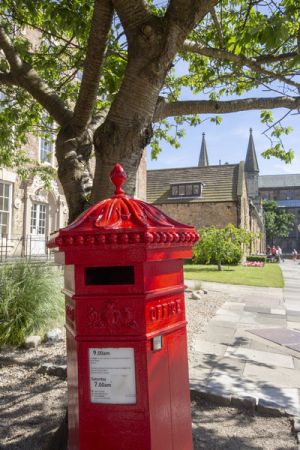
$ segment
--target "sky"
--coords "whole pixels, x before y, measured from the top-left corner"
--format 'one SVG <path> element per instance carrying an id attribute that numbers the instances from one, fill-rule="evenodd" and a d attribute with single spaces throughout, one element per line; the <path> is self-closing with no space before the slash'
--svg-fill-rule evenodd
<path id="1" fill-rule="evenodd" d="M 263 133 L 268 127 L 260 122 L 260 110 L 256 110 L 227 114 L 217 114 L 223 118 L 221 125 L 217 125 L 209 120 L 212 115 L 201 115 L 202 123 L 196 127 L 185 126 L 186 135 L 181 141 L 181 147 L 176 149 L 165 143 L 161 143 L 161 152 L 156 160 L 151 160 L 151 152 L 149 147 L 147 151 L 147 166 L 148 170 L 181 167 L 190 167 L 198 165 L 202 134 L 205 133 L 209 164 L 214 165 L 221 163 L 237 163 L 245 160 L 249 137 L 249 129 L 252 128 L 257 157 L 261 175 L 300 173 L 300 113 L 293 112 L 282 122 L 282 126 L 291 126 L 294 130 L 288 135 L 281 138 L 286 151 L 292 148 L 296 154 L 291 164 L 286 164 L 276 158 L 264 159 L 260 154 L 270 146 L 270 142 Z M 239 97 L 233 96 L 224 97 L 219 100 L 226 100 L 251 97 L 275 97 L 283 94 L 256 88 Z M 180 99 L 185 100 L 209 99 L 208 95 L 201 94 L 196 97 L 188 88 L 183 88 Z M 176 75 L 181 76 L 188 73 L 188 63 L 179 59 L 175 66 Z M 274 122 L 280 119 L 287 113 L 288 109 L 272 109 Z M 274 88 L 278 89 L 277 83 Z"/>
<path id="2" fill-rule="evenodd" d="M 260 123 L 260 111 L 246 111 L 242 112 L 221 115 L 223 119 L 221 125 L 216 125 L 208 120 L 204 121 L 196 127 L 185 127 L 186 135 L 181 141 L 181 148 L 176 149 L 164 143 L 161 146 L 162 150 L 156 161 L 151 161 L 150 148 L 147 149 L 147 161 L 148 169 L 157 169 L 181 167 L 189 167 L 197 165 L 201 146 L 202 134 L 204 131 L 206 142 L 210 166 L 218 164 L 220 159 L 223 165 L 225 162 L 234 163 L 245 160 L 249 137 L 249 129 L 253 128 L 253 136 L 261 175 L 277 174 L 300 173 L 300 115 L 290 115 L 283 124 L 293 126 L 293 132 L 282 139 L 286 150 L 292 148 L 295 153 L 295 158 L 291 164 L 286 164 L 275 158 L 267 160 L 261 156 L 261 152 L 270 146 L 270 142 L 262 133 L 266 129 L 266 125 Z M 288 110 L 282 109 L 273 111 L 274 118 L 281 118 Z"/>

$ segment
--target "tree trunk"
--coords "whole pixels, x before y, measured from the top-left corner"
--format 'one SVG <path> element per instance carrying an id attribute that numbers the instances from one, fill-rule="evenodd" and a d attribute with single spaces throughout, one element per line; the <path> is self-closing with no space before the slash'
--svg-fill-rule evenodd
<path id="1" fill-rule="evenodd" d="M 90 158 L 93 147 L 93 131 L 90 129 L 86 129 L 80 133 L 76 133 L 70 125 L 61 129 L 57 136 L 56 145 L 56 155 L 58 163 L 58 177 L 62 185 L 68 206 L 69 210 L 69 223 L 73 221 L 78 215 L 82 213 L 89 203 L 92 185 L 92 176 L 89 163 Z"/>
<path id="2" fill-rule="evenodd" d="M 151 124 L 146 126 L 139 124 L 131 127 L 123 126 L 109 120 L 107 120 L 97 131 L 95 135 L 95 144 L 96 164 L 93 187 L 92 200 L 93 203 L 113 195 L 113 186 L 109 181 L 109 176 L 111 171 L 116 163 L 120 163 L 126 172 L 127 176 L 125 191 L 129 196 L 134 196 L 136 184 L 136 175 L 144 149 L 151 139 L 152 135 L 152 129 Z"/>
<path id="3" fill-rule="evenodd" d="M 222 270 L 221 261 L 218 261 L 218 271 L 221 271 Z"/>

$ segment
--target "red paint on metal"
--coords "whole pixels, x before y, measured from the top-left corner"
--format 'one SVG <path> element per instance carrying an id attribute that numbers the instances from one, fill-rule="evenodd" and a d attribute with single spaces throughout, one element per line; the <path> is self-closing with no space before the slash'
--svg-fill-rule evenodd
<path id="1" fill-rule="evenodd" d="M 114 196 L 93 206 L 70 225 L 53 234 L 48 246 L 57 250 L 57 260 L 61 261 L 62 251 L 66 265 L 65 276 L 66 315 L 69 409 L 69 450 L 192 450 L 192 441 L 187 357 L 186 330 L 182 260 L 192 256 L 192 246 L 199 238 L 194 228 L 174 221 L 153 206 L 125 195 L 122 187 L 127 176 L 121 166 L 117 164 L 111 174 L 111 179 L 116 187 Z M 92 403 L 91 387 L 90 349 L 124 349 L 133 349 L 136 399 L 134 404 L 102 403 Z M 157 336 L 162 336 L 162 348 L 154 351 L 153 340 Z M 107 383 L 109 373 L 102 378 Z"/>

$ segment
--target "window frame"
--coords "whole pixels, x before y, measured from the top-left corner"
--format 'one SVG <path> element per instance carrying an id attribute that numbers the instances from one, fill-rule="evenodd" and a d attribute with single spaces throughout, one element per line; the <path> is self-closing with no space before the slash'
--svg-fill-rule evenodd
<path id="1" fill-rule="evenodd" d="M 192 181 L 190 182 L 182 182 L 170 183 L 170 194 L 169 199 L 198 199 L 203 198 L 203 189 L 205 185 L 203 182 L 197 181 Z M 199 190 L 199 194 L 198 195 L 194 194 L 194 187 L 197 186 Z M 187 190 L 187 186 L 190 190 L 190 186 L 191 188 L 192 194 L 186 194 Z M 180 196 L 179 192 L 183 190 L 181 189 L 184 188 L 184 194 Z M 173 191 L 175 191 L 176 189 L 177 188 L 177 194 L 173 195 Z"/>
<path id="2" fill-rule="evenodd" d="M 0 180 L 0 184 L 3 184 L 3 186 L 7 185 L 9 189 L 8 200 L 8 211 L 0 210 L 1 213 L 7 213 L 8 215 L 7 230 L 7 234 L 2 236 L 1 226 L 0 229 L 0 238 L 3 239 L 6 237 L 6 238 L 10 239 L 11 235 L 12 219 L 12 198 L 13 192 L 12 190 L 13 184 L 5 181 L 4 180 Z"/>
<path id="3" fill-rule="evenodd" d="M 30 215 L 30 236 L 38 237 L 39 236 L 46 236 L 48 232 L 48 204 L 44 203 L 36 202 L 32 202 L 31 206 Z M 44 209 L 43 213 L 44 215 L 43 219 L 45 224 L 41 227 L 41 209 Z M 36 212 L 35 221 L 35 225 L 33 228 L 33 212 L 34 208 Z M 45 228 L 44 229 L 44 233 L 39 233 L 40 228 Z M 33 229 L 37 231 L 37 234 L 33 233 Z"/>
<path id="4" fill-rule="evenodd" d="M 41 164 L 50 165 L 54 167 L 54 143 L 50 139 L 48 140 L 42 137 L 39 137 L 39 152 L 38 159 Z M 51 156 L 50 160 L 48 160 L 42 161 L 41 155 L 42 149 L 42 141 L 49 142 L 51 146 Z"/>

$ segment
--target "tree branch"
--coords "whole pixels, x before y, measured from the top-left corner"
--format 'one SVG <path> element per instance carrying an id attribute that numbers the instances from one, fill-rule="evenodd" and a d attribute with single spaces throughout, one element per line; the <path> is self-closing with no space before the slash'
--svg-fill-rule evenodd
<path id="1" fill-rule="evenodd" d="M 201 100 L 189 101 L 179 101 L 168 103 L 160 98 L 154 117 L 154 121 L 159 121 L 168 117 L 172 117 L 184 115 L 205 114 L 223 114 L 241 111 L 261 109 L 287 108 L 293 110 L 300 108 L 300 97 L 283 97 L 256 98 L 252 98 L 224 101 Z"/>
<path id="2" fill-rule="evenodd" d="M 63 125 L 72 118 L 72 113 L 66 106 L 62 99 L 53 91 L 49 87 L 40 77 L 36 71 L 32 68 L 30 64 L 26 62 L 19 56 L 4 29 L 0 25 L 0 46 L 10 66 L 11 70 L 10 74 L 13 79 L 13 83 L 29 92 L 48 112 L 59 125 Z"/>
<path id="3" fill-rule="evenodd" d="M 257 62 L 262 64 L 267 63 L 271 63 L 278 62 L 294 58 L 299 55 L 298 54 L 295 50 L 295 52 L 290 52 L 277 55 L 260 55 L 255 58 Z"/>
<path id="4" fill-rule="evenodd" d="M 15 70 L 18 70 L 22 68 L 22 61 L 15 50 L 9 38 L 5 32 L 2 26 L 0 26 L 0 48 L 2 49 L 5 56 L 11 68 Z"/>
<path id="5" fill-rule="evenodd" d="M 118 15 L 124 28 L 125 32 L 127 36 L 134 31 L 144 23 L 150 20 L 153 16 L 145 0 L 112 0 L 113 4 Z"/>
<path id="6" fill-rule="evenodd" d="M 217 31 L 220 45 L 221 48 L 224 48 L 224 42 L 222 30 L 221 26 L 219 22 L 219 20 L 216 13 L 215 8 L 211 8 L 213 9 L 209 12 L 211 12 L 211 16 L 215 27 Z"/>
<path id="7" fill-rule="evenodd" d="M 77 101 L 74 110 L 74 115 L 72 121 L 75 125 L 83 129 L 91 120 L 93 109 L 95 105 L 101 72 L 101 67 L 103 62 L 107 41 L 109 31 L 112 23 L 113 11 L 111 0 L 95 0 L 90 33 L 87 46 L 86 58 L 84 63 L 83 76 Z"/>
<path id="8" fill-rule="evenodd" d="M 12 73 L 8 72 L 10 73 L 6 72 L 8 73 L 0 73 L 0 86 L 1 84 L 8 85 L 12 85 L 14 81 L 13 78 Z"/>
<path id="9" fill-rule="evenodd" d="M 205 15 L 214 8 L 214 7 L 220 0 L 170 0 L 168 8 L 166 13 L 166 17 L 175 22 L 182 28 L 187 30 L 189 32 L 193 28 L 195 24 L 202 20 Z"/>
<path id="10" fill-rule="evenodd" d="M 225 61 L 229 61 L 234 63 L 240 66 L 246 66 L 255 71 L 259 73 L 267 76 L 272 79 L 276 79 L 284 83 L 297 88 L 298 91 L 300 88 L 300 84 L 273 71 L 266 69 L 261 66 L 262 62 L 258 63 L 255 59 L 251 59 L 246 57 L 242 55 L 237 55 L 228 51 L 209 47 L 205 47 L 198 44 L 194 42 L 188 40 L 183 43 L 182 50 Z"/>

